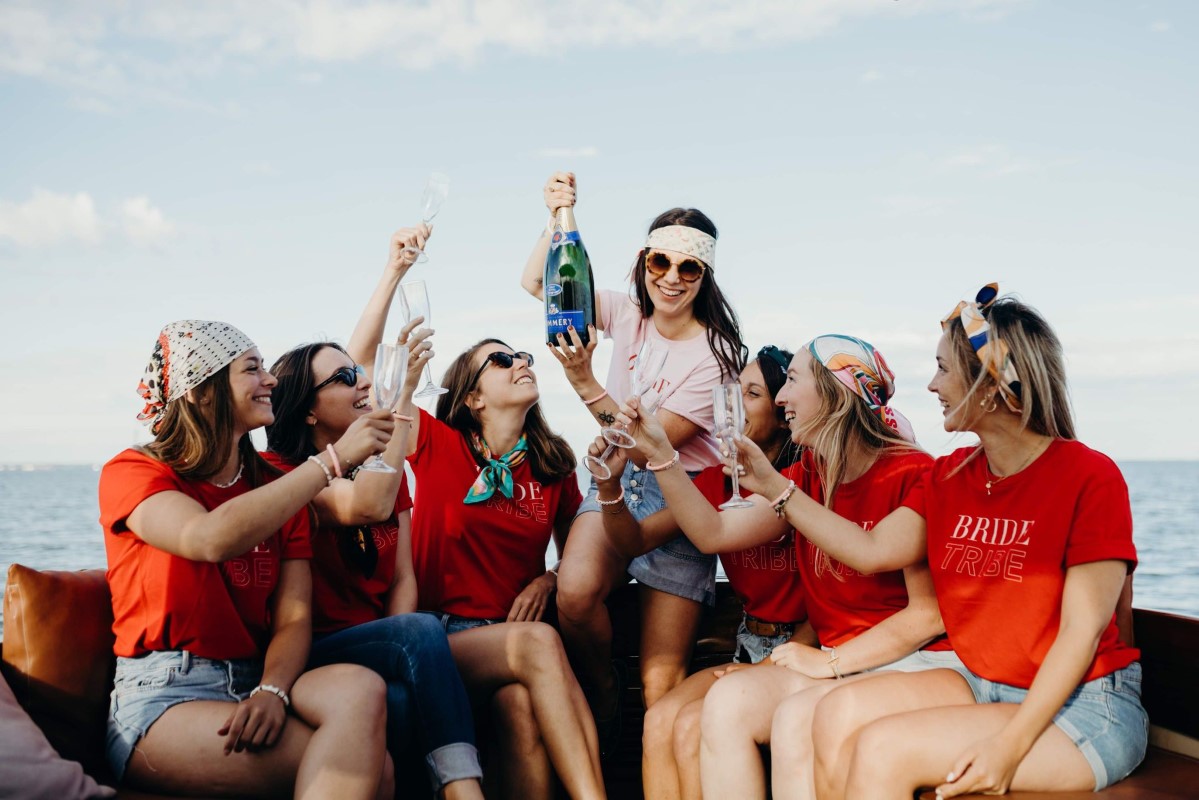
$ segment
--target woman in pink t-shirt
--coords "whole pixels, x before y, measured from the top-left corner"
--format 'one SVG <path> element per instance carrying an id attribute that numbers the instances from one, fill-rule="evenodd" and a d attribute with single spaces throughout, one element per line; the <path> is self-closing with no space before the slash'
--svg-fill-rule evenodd
<path id="1" fill-rule="evenodd" d="M 636 255 L 629 292 L 596 292 L 596 322 L 614 344 L 607 382 L 602 387 L 592 372 L 591 355 L 598 337 L 592 330 L 587 348 L 573 329 L 550 349 L 564 366 L 569 381 L 599 425 L 609 425 L 629 391 L 632 360 L 646 340 L 667 346 L 670 354 L 654 388 L 660 402 L 655 413 L 681 455 L 683 467 L 693 476 L 720 460 L 712 435 L 712 387 L 737 378 L 748 357 L 735 314 L 714 278 L 717 229 L 708 217 L 696 209 L 675 208 L 660 215 L 651 223 L 645 246 Z M 714 603 L 715 558 L 698 552 L 684 535 L 630 562 L 615 552 L 603 533 L 594 481 L 570 532 L 560 568 L 558 604 L 562 635 L 597 716 L 605 752 L 619 735 L 619 672 L 611 663 L 611 623 L 603 600 L 616 585 L 631 575 L 641 584 L 641 632 L 640 663 L 643 701 L 647 707 L 684 680 L 703 605 Z M 664 507 L 653 476 L 636 457 L 622 475 L 630 512 L 640 519 Z M 572 173 L 555 173 L 543 191 L 550 213 L 575 204 L 575 179 Z M 522 277 L 522 286 L 537 298 L 543 297 L 542 272 L 550 238 L 544 234 L 531 254 Z"/>
<path id="2" fill-rule="evenodd" d="M 783 499 L 780 509 L 790 522 L 831 556 L 864 573 L 898 568 L 927 559 L 946 631 L 964 667 L 913 674 L 888 674 L 836 689 L 817 705 L 813 727 L 819 797 L 909 798 L 918 787 L 935 787 L 940 798 L 979 793 L 1099 790 L 1127 775 L 1144 758 L 1148 721 L 1140 701 L 1141 674 L 1138 650 L 1120 642 L 1114 616 L 1127 576 L 1137 562 L 1127 488 L 1113 461 L 1075 441 L 1060 341 L 1044 319 L 1028 305 L 999 295 L 992 283 L 943 319 L 934 376 L 928 387 L 940 400 L 946 431 L 973 431 L 981 442 L 937 460 L 913 502 L 882 519 L 869 534 L 798 492 Z M 784 492 L 786 482 L 776 477 L 765 482 L 764 492 Z"/>

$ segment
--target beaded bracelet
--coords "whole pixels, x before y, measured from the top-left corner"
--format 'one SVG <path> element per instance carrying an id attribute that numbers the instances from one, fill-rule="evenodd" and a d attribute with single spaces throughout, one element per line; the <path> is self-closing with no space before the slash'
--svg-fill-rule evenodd
<path id="1" fill-rule="evenodd" d="M 777 517 L 781 519 L 785 518 L 785 506 L 797 488 L 795 481 L 790 481 L 788 486 L 772 504 L 773 509 Z"/>
<path id="2" fill-rule="evenodd" d="M 605 390 L 600 394 L 593 398 L 588 400 L 583 400 L 584 406 L 590 406 L 598 402 L 608 396 L 608 392 Z"/>
<path id="3" fill-rule="evenodd" d="M 327 481 L 327 485 L 331 484 L 334 476 L 326 464 L 316 455 L 310 455 L 306 460 L 316 463 L 324 474 Z"/>
<path id="4" fill-rule="evenodd" d="M 625 496 L 625 491 L 622 485 L 619 495 L 615 498 L 611 500 L 604 500 L 599 498 L 597 493 L 596 502 L 603 507 L 616 505 L 622 502 Z"/>
<path id="5" fill-rule="evenodd" d="M 652 472 L 657 472 L 665 470 L 674 466 L 680 462 L 680 454 L 676 449 L 672 458 L 668 461 L 659 465 L 653 465 L 647 462 L 645 466 L 645 469 Z"/>
<path id="6" fill-rule="evenodd" d="M 343 475 L 339 459 L 332 444 L 328 444 L 326 449 L 332 461 L 332 468 L 337 478 L 342 478 Z"/>
<path id="7" fill-rule="evenodd" d="M 260 684 L 250 691 L 249 697 L 253 697 L 260 692 L 267 692 L 275 695 L 281 699 L 284 704 L 285 708 L 289 708 L 291 703 L 289 696 L 282 688 L 269 684 Z"/>

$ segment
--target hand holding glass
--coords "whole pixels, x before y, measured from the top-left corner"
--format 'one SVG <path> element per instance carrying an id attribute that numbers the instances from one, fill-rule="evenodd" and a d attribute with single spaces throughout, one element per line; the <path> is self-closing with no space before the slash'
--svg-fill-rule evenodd
<path id="1" fill-rule="evenodd" d="M 659 399 L 655 396 L 653 401 L 646 403 L 646 396 L 649 395 L 663 368 L 668 354 L 667 345 L 646 339 L 634 361 L 632 373 L 632 393 L 643 401 L 640 414 L 653 414 Z M 601 433 L 609 445 L 598 458 L 590 455 L 583 458 L 584 465 L 592 474 L 601 479 L 609 478 L 611 473 L 605 462 L 614 447 L 629 448 L 635 446 L 636 440 L 627 431 L 626 425 L 601 428 Z"/>
<path id="2" fill-rule="evenodd" d="M 415 317 L 424 317 L 424 326 L 431 326 L 431 312 L 426 283 L 421 280 L 401 284 L 399 288 L 401 304 L 406 324 L 410 323 Z M 415 398 L 434 397 L 445 393 L 449 390 L 432 383 L 430 365 L 426 362 L 425 369 L 426 385 L 419 391 L 414 394 Z"/>
<path id="3" fill-rule="evenodd" d="M 421 203 L 421 219 L 427 225 L 436 217 L 448 195 L 450 178 L 444 174 L 435 172 L 430 174 L 423 191 Z M 428 260 L 427 256 L 423 251 L 411 246 L 402 249 L 400 253 L 411 258 L 417 263 L 423 263 Z"/>
<path id="4" fill-rule="evenodd" d="M 377 347 L 374 368 L 373 388 L 375 397 L 375 408 L 392 409 L 399 399 L 407 370 L 408 356 L 407 347 L 391 344 L 380 343 Z M 360 471 L 387 473 L 395 473 L 397 470 L 385 462 L 380 455 L 376 453 L 359 467 Z"/>
<path id="5" fill-rule="evenodd" d="M 744 431 L 745 424 L 742 389 L 740 383 L 726 383 L 713 388 L 714 426 L 713 434 L 721 443 L 732 460 L 733 468 L 731 472 L 732 492 L 730 499 L 720 505 L 720 509 L 742 508 L 751 507 L 752 503 L 740 496 L 737 459 L 737 436 Z"/>

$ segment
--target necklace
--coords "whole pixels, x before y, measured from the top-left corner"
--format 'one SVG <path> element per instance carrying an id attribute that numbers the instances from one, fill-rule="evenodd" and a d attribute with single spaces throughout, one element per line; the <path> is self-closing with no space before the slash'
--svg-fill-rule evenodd
<path id="1" fill-rule="evenodd" d="M 1005 479 L 1022 471 L 1038 456 L 1046 450 L 1052 439 L 1048 439 L 1050 440 L 1034 449 L 1021 465 L 1013 471 L 1001 476 L 996 476 L 992 474 L 989 466 L 989 461 L 985 463 L 985 467 L 987 478 L 985 485 L 988 497 L 990 496 L 992 487 Z"/>
<path id="2" fill-rule="evenodd" d="M 244 466 L 244 461 L 239 460 L 239 466 L 236 475 L 229 481 L 225 483 L 221 483 L 214 480 L 207 481 L 214 486 L 222 489 L 231 487 L 237 483 L 242 477 Z"/>

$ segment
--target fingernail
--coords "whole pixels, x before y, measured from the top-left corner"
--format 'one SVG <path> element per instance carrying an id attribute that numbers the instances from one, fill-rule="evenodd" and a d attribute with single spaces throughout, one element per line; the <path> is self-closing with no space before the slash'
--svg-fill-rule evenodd
<path id="1" fill-rule="evenodd" d="M 951 772 L 947 775 L 946 781 L 949 782 L 953 782 L 956 778 L 956 777 L 955 773 Z"/>

